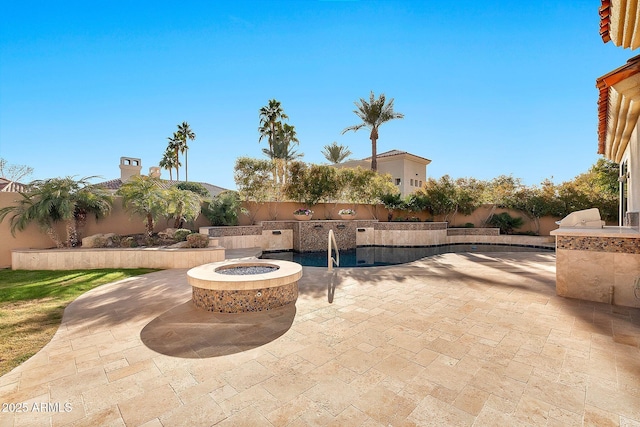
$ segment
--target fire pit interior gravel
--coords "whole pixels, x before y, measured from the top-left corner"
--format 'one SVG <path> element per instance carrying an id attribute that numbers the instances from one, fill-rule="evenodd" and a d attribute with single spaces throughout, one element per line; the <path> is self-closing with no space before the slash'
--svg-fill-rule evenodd
<path id="1" fill-rule="evenodd" d="M 262 274 L 268 273 L 278 269 L 278 267 L 266 266 L 244 266 L 240 267 L 227 267 L 219 268 L 215 271 L 220 274 L 233 275 L 239 275 Z"/>
<path id="2" fill-rule="evenodd" d="M 296 301 L 298 294 L 298 281 L 302 276 L 302 266 L 293 262 L 277 260 L 256 260 L 228 261 L 206 264 L 190 269 L 187 273 L 188 282 L 192 287 L 192 300 L 197 307 L 209 311 L 223 313 L 231 313 L 254 312 L 277 308 Z"/>

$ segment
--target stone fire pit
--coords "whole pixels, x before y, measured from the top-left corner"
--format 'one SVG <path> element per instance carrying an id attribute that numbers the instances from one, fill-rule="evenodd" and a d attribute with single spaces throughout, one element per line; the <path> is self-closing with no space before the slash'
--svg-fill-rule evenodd
<path id="1" fill-rule="evenodd" d="M 298 281 L 302 276 L 302 268 L 299 264 L 287 261 L 273 260 L 261 260 L 257 259 L 246 261 L 228 261 L 205 264 L 191 269 L 187 272 L 188 282 L 192 287 L 192 300 L 197 307 L 213 312 L 228 313 L 255 312 L 277 308 L 296 301 L 298 294 Z"/>

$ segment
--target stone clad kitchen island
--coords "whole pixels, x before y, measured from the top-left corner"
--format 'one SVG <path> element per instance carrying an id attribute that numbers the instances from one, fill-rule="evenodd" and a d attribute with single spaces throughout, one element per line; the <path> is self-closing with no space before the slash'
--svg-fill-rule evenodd
<path id="1" fill-rule="evenodd" d="M 640 233 L 637 227 L 602 226 L 602 228 L 572 227 L 561 227 L 550 233 L 556 237 L 556 293 L 560 296 L 630 307 L 640 307 Z"/>

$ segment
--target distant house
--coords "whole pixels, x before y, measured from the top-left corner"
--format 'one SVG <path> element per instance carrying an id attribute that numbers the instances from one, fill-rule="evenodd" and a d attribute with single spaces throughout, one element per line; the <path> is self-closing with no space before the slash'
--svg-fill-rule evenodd
<path id="1" fill-rule="evenodd" d="M 122 157 L 120 159 L 120 168 L 121 174 L 120 178 L 110 180 L 98 184 L 114 192 L 118 190 L 123 184 L 133 176 L 137 176 L 141 174 L 142 166 L 140 158 Z M 209 191 L 211 197 L 214 197 L 227 190 L 227 189 L 207 183 L 201 182 L 197 182 Z M 149 168 L 149 176 L 160 178 L 161 174 L 161 169 L 157 166 L 153 166 Z M 161 184 L 163 188 L 169 188 L 182 181 L 170 180 L 161 180 Z"/>
<path id="2" fill-rule="evenodd" d="M 26 185 L 24 184 L 13 181 L 11 181 L 5 178 L 0 177 L 0 192 L 24 192 Z"/>
<path id="3" fill-rule="evenodd" d="M 427 165 L 431 163 L 431 160 L 407 152 L 394 149 L 377 155 L 377 169 L 380 174 L 391 174 L 393 182 L 399 189 L 402 196 L 410 194 L 421 188 L 426 181 L 427 173 Z M 371 157 L 364 158 L 366 159 L 349 161 L 334 165 L 339 168 L 355 168 L 359 166 L 366 169 L 371 169 Z"/>

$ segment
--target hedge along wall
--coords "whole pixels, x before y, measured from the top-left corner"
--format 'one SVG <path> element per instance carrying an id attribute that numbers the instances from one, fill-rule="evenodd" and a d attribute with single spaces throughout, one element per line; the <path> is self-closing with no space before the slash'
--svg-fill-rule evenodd
<path id="1" fill-rule="evenodd" d="M 483 205 L 470 215 L 463 215 L 459 213 L 455 215 L 450 215 L 445 219 L 444 214 L 433 217 L 428 212 L 412 212 L 396 210 L 392 212 L 392 219 L 400 218 L 416 217 L 423 221 L 431 219 L 435 222 L 449 221 L 449 227 L 461 227 L 468 223 L 472 223 L 477 227 L 483 227 L 485 222 L 492 213 L 496 214 L 507 211 L 512 217 L 521 217 L 525 224 L 515 231 L 520 232 L 535 232 L 535 224 L 519 211 L 499 208 L 493 208 L 493 205 Z M 312 207 L 314 220 L 339 219 L 338 210 L 348 208 L 355 209 L 357 213 L 356 219 L 363 220 L 377 219 L 382 222 L 387 222 L 389 211 L 382 205 L 329 204 L 321 204 Z M 257 204 L 243 202 L 243 207 L 256 213 L 254 222 L 281 220 L 294 220 L 293 212 L 298 209 L 307 207 L 301 203 L 291 202 L 269 202 Z M 550 231 L 559 227 L 554 223 L 561 218 L 543 216 L 540 220 L 540 235 L 549 235 Z M 251 216 L 243 215 L 239 217 L 239 225 L 252 225 Z"/>
<path id="2" fill-rule="evenodd" d="M 10 234 L 10 214 L 0 224 L 0 268 L 7 268 L 11 266 L 11 249 L 23 248 L 42 249 L 54 247 L 54 242 L 33 223 L 25 230 L 16 232 L 15 237 Z M 111 215 L 96 222 L 95 217 L 89 217 L 85 228 L 82 233 L 81 237 L 102 233 L 114 233 L 122 235 L 138 234 L 146 231 L 142 216 L 131 216 L 122 206 L 121 197 L 115 197 Z M 22 196 L 17 193 L 8 193 L 0 192 L 0 208 L 11 205 Z M 200 226 L 206 226 L 210 225 L 207 219 L 202 215 L 196 220 L 194 225 L 185 223 L 185 227 L 197 231 Z M 169 220 L 162 219 L 156 223 L 155 232 L 160 231 L 173 226 L 173 219 Z M 57 229 L 61 237 L 65 236 L 64 225 L 60 224 Z"/>

